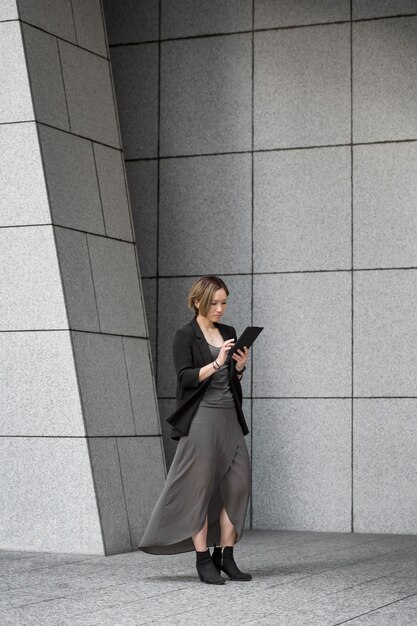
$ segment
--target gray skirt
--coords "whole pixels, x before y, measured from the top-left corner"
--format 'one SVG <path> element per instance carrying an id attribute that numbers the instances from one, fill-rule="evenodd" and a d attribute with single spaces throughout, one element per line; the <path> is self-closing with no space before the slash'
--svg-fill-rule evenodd
<path id="1" fill-rule="evenodd" d="M 224 504 L 228 515 L 237 532 L 236 543 L 242 536 L 251 488 L 250 463 L 247 447 L 235 408 L 227 408 L 199 407 L 191 423 L 188 435 L 180 438 L 175 455 L 169 470 L 163 490 L 156 503 L 138 548 L 145 552 L 155 554 L 173 554 L 195 550 L 192 536 L 203 528 L 207 514 L 208 520 L 207 546 L 220 543 L 220 512 Z"/>

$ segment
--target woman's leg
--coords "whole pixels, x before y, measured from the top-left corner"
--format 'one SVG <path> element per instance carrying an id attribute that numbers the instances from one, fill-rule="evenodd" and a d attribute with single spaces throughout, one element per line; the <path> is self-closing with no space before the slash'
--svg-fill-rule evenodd
<path id="1" fill-rule="evenodd" d="M 197 551 L 207 551 L 207 539 L 208 523 L 208 519 L 206 515 L 204 527 L 195 534 L 191 536 L 194 543 L 195 549 Z"/>
<path id="2" fill-rule="evenodd" d="M 220 526 L 221 530 L 220 547 L 230 546 L 234 546 L 237 534 L 234 526 L 230 520 L 224 505 L 221 510 L 220 517 Z"/>

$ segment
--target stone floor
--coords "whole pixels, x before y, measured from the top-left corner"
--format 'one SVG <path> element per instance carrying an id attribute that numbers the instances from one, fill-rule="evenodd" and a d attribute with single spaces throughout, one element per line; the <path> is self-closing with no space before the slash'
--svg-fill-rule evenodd
<path id="1" fill-rule="evenodd" d="M 390 626 L 417 625 L 417 536 L 246 530 L 235 550 L 236 561 L 241 568 L 253 574 L 253 580 L 248 582 L 227 581 L 222 587 L 202 584 L 197 577 L 194 553 L 169 556 L 155 556 L 137 552 L 104 557 L 83 555 L 0 551 L 0 626 L 107 625 L 117 626 L 156 623 L 167 625 L 224 625 L 323 626 L 347 623 L 351 626 Z"/>

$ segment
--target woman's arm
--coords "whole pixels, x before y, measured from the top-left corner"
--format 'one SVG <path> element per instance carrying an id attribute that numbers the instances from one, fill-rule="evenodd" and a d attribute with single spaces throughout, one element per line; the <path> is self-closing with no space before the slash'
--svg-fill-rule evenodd
<path id="1" fill-rule="evenodd" d="M 200 368 L 193 366 L 192 343 L 192 338 L 190 334 L 179 328 L 174 337 L 173 344 L 173 355 L 174 365 L 177 373 L 178 381 L 182 387 L 197 388 L 199 383 L 199 374 Z"/>

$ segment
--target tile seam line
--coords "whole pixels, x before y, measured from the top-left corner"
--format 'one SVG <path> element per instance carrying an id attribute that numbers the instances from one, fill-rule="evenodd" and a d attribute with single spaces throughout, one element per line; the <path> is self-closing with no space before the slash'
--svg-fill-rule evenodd
<path id="1" fill-rule="evenodd" d="M 20 23 L 35 29 L 57 39 L 58 40 L 73 46 L 102 59 L 109 63 L 110 59 L 109 58 L 85 47 L 71 41 L 55 33 L 49 31 L 43 28 L 38 26 L 19 18 L 19 20 L 12 20 L 15 21 L 19 21 Z"/>
<path id="2" fill-rule="evenodd" d="M 51 227 L 69 230 L 87 235 L 99 237 L 104 238 L 107 240 L 117 241 L 123 243 L 131 245 L 135 245 L 137 241 L 123 239 L 113 236 L 106 234 L 91 231 L 87 231 L 79 229 L 70 226 L 54 223 L 56 222 L 46 222 L 48 223 L 24 224 L 8 225 L 4 225 L 0 226 L 0 229 L 19 228 L 26 228 L 51 226 Z"/>
<path id="3" fill-rule="evenodd" d="M 270 276 L 289 275 L 312 274 L 353 273 L 364 272 L 371 272 L 402 271 L 413 271 L 417 269 L 417 266 L 397 266 L 399 267 L 352 268 L 320 269 L 289 270 L 283 271 L 257 272 L 253 272 L 253 276 Z M 190 278 L 198 277 L 202 274 L 182 274 L 166 275 L 162 274 L 157 277 L 155 276 L 144 276 L 142 280 L 154 280 L 157 278 L 161 279 Z M 234 272 L 230 273 L 222 272 L 218 272 L 223 276 L 252 276 L 251 272 Z M 15 226 L 6 226 L 2 228 L 12 228 Z M 87 233 L 91 235 L 95 233 Z"/>
<path id="4" fill-rule="evenodd" d="M 417 592 L 412 594 L 408 595 L 388 603 L 384 605 L 382 605 L 375 609 L 373 609 L 364 613 L 356 615 L 356 616 L 347 620 L 340 622 L 335 623 L 334 626 L 340 626 L 349 622 L 352 622 L 358 618 L 362 617 L 362 616 L 370 614 L 397 603 L 405 600 L 412 597 L 417 596 Z"/>
<path id="5" fill-rule="evenodd" d="M 252 0 L 252 21 L 251 44 L 251 227 L 251 278 L 250 282 L 251 292 L 251 308 L 250 312 L 251 318 L 251 325 L 253 325 L 254 315 L 254 209 L 255 205 L 254 190 L 254 179 L 255 175 L 254 170 L 254 100 L 255 60 L 255 39 L 254 35 L 255 17 L 255 0 Z M 253 487 L 253 413 L 254 415 L 253 406 L 254 370 L 253 364 L 254 362 L 252 354 L 252 362 L 250 370 L 250 428 L 251 432 L 250 443 L 250 470 L 251 492 Z M 253 521 L 254 515 L 253 508 L 253 493 L 250 497 L 249 524 L 250 528 L 253 528 Z"/>
<path id="6" fill-rule="evenodd" d="M 100 331 L 92 331 L 83 329 L 69 328 L 34 328 L 32 329 L 13 329 L 1 330 L 0 328 L 0 333 L 21 333 L 26 332 L 30 333 L 37 332 L 60 332 L 79 333 L 83 333 L 113 337 L 130 338 L 143 340 L 148 341 L 150 337 L 135 335 L 130 335 L 117 333 L 113 333 Z"/>
<path id="7" fill-rule="evenodd" d="M 165 155 L 144 157 L 128 158 L 124 160 L 127 162 L 137 162 L 159 160 L 181 159 L 223 156 L 228 156 L 250 154 L 263 154 L 279 152 L 285 152 L 310 150 L 357 147 L 363 146 L 386 145 L 406 143 L 413 143 L 417 142 L 417 138 L 407 138 L 403 139 L 392 139 L 368 141 L 349 141 L 344 143 L 296 146 L 292 146 L 269 148 L 260 148 L 244 150 L 210 152 L 206 153 L 177 154 L 173 155 Z M 17 123 L 25 123 L 23 122 L 5 122 L 2 124 Z M 80 135 L 75 135 L 84 138 L 86 138 Z"/>
<path id="8" fill-rule="evenodd" d="M 127 438 L 131 439 L 150 438 L 160 438 L 160 433 L 152 434 L 139 434 L 135 433 L 133 434 L 120 434 L 96 435 L 92 434 L 80 435 L 28 435 L 16 435 L 0 434 L 0 438 L 11 439 L 19 438 L 32 439 L 78 439 L 82 440 L 99 439 L 104 439 Z"/>
<path id="9" fill-rule="evenodd" d="M 350 29 L 350 129 L 350 138 L 351 142 L 350 153 L 350 190 L 351 196 L 350 200 L 351 218 L 351 269 L 352 267 L 351 277 L 351 352 L 350 356 L 351 360 L 351 393 L 352 397 L 351 404 L 351 469 L 351 532 L 354 533 L 354 401 L 353 397 L 354 393 L 354 302 L 354 256 L 353 252 L 354 242 L 354 213 L 353 192 L 354 186 L 353 163 L 354 154 L 353 143 L 353 125 L 354 121 L 353 110 L 353 25 L 351 20 Z M 350 16 L 352 21 L 353 11 L 353 0 L 350 0 Z"/>
<path id="10" fill-rule="evenodd" d="M 42 121 L 34 120 L 30 120 L 27 122 L 24 121 L 20 122 L 13 122 L 15 123 L 24 123 L 35 122 L 38 124 L 52 129 L 72 136 L 78 138 L 101 145 L 105 147 L 110 148 L 119 152 L 119 153 L 123 153 L 123 148 L 118 147 L 101 141 L 93 137 L 84 135 L 77 133 L 72 130 L 71 131 L 53 125 Z M 12 123 L 12 122 L 5 122 L 0 125 Z"/>
<path id="11" fill-rule="evenodd" d="M 417 13 L 408 13 L 382 16 L 346 19 L 342 20 L 337 20 L 326 22 L 316 22 L 308 24 L 297 24 L 282 26 L 248 29 L 224 32 L 206 33 L 173 37 L 169 37 L 158 39 L 152 39 L 134 42 L 126 42 L 109 44 L 110 48 L 128 47 L 135 46 L 144 45 L 161 42 L 161 43 L 202 39 L 217 37 L 225 37 L 229 36 L 255 33 L 264 33 L 282 31 L 295 30 L 318 27 L 350 24 L 367 23 L 376 21 L 415 17 Z"/>

